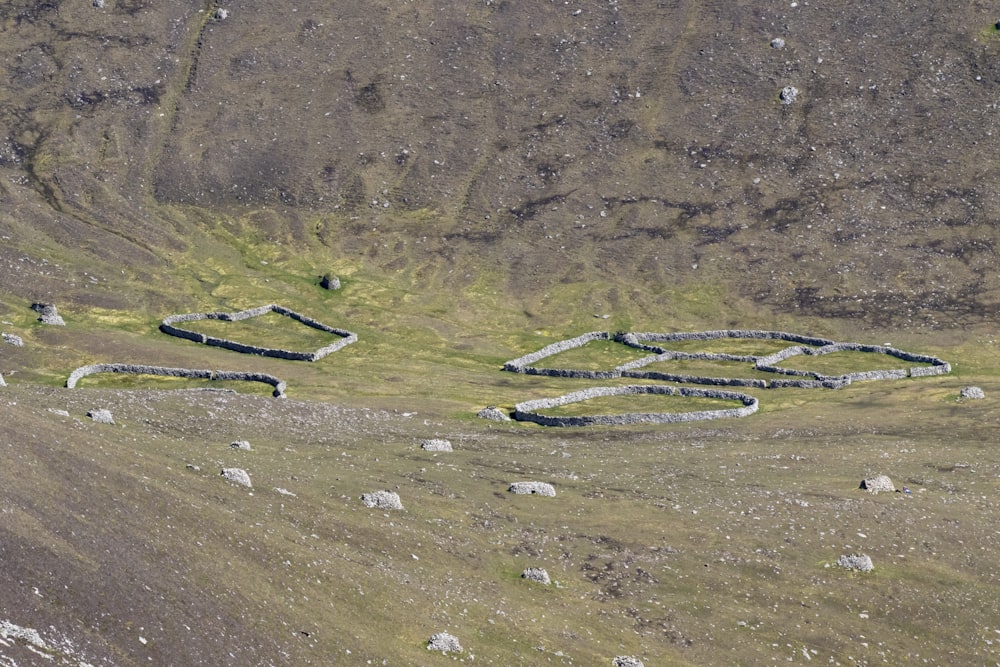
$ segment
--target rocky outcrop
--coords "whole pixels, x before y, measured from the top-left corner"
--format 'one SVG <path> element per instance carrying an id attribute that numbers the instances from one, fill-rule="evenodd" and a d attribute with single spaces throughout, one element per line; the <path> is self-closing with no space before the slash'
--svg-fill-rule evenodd
<path id="1" fill-rule="evenodd" d="M 278 378 L 264 373 L 233 371 L 220 371 L 151 366 L 143 365 L 106 363 L 82 366 L 72 372 L 66 382 L 66 388 L 75 388 L 79 380 L 90 375 L 103 373 L 142 374 L 158 376 L 176 377 L 217 381 L 237 381 L 260 382 L 274 387 L 273 396 L 278 397 L 285 397 L 286 383 Z"/>
<path id="2" fill-rule="evenodd" d="M 510 417 L 505 412 L 494 406 L 489 406 L 478 412 L 477 416 L 481 418 L 500 422 L 511 421 Z"/>
<path id="3" fill-rule="evenodd" d="M 13 334 L 3 333 L 2 338 L 4 342 L 17 347 L 23 347 L 24 343 L 21 337 Z"/>
<path id="4" fill-rule="evenodd" d="M 329 326 L 318 321 L 276 304 L 269 304 L 264 306 L 237 312 L 215 312 L 180 314 L 169 316 L 162 321 L 159 329 L 164 333 L 199 343 L 231 350 L 242 353 L 291 360 L 316 361 L 357 341 L 357 335 L 351 332 Z M 247 344 L 211 336 L 175 326 L 179 323 L 203 320 L 218 320 L 234 322 L 261 316 L 271 312 L 287 317 L 311 328 L 340 337 L 338 341 L 312 352 L 294 351 Z"/>
<path id="5" fill-rule="evenodd" d="M 639 659 L 633 656 L 616 656 L 612 662 L 612 667 L 644 667 L 644 663 Z"/>
<path id="6" fill-rule="evenodd" d="M 522 578 L 545 585 L 551 585 L 551 580 L 549 575 L 545 569 L 536 567 L 527 567 L 522 573 Z"/>

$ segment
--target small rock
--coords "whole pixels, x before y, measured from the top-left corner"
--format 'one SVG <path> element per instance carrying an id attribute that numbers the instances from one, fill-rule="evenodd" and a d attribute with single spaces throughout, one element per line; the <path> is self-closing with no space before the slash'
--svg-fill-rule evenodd
<path id="1" fill-rule="evenodd" d="M 24 343 L 22 338 L 13 334 L 3 333 L 2 336 L 3 341 L 9 344 L 13 345 L 17 347 L 23 347 Z"/>
<path id="2" fill-rule="evenodd" d="M 557 494 L 552 484 L 540 482 L 515 482 L 509 486 L 508 491 L 515 494 L 527 495 L 532 494 L 553 497 Z"/>
<path id="3" fill-rule="evenodd" d="M 613 659 L 612 663 L 613 667 L 644 667 L 644 663 L 639 659 L 633 656 L 618 656 Z"/>
<path id="4" fill-rule="evenodd" d="M 961 389 L 960 394 L 960 398 L 965 399 L 985 399 L 985 394 L 981 388 L 976 386 L 968 386 Z"/>
<path id="5" fill-rule="evenodd" d="M 428 451 L 449 452 L 453 451 L 452 443 L 445 439 L 428 439 L 421 441 L 421 449 Z"/>
<path id="6" fill-rule="evenodd" d="M 546 585 L 550 585 L 551 581 L 547 572 L 544 568 L 528 567 L 522 573 L 522 578 Z"/>
<path id="7" fill-rule="evenodd" d="M 65 417 L 69 417 L 70 413 L 66 410 L 62 409 L 49 408 L 49 412 L 61 416 Z"/>
<path id="8" fill-rule="evenodd" d="M 876 494 L 883 491 L 892 492 L 896 490 L 891 478 L 885 475 L 877 475 L 877 476 L 865 479 L 860 483 L 859 488 L 866 490 L 872 494 Z"/>
<path id="9" fill-rule="evenodd" d="M 31 307 L 35 312 L 39 313 L 38 321 L 46 324 L 60 326 L 65 326 L 65 320 L 59 315 L 55 306 L 51 304 L 33 303 Z"/>
<path id="10" fill-rule="evenodd" d="M 785 44 L 785 39 L 778 37 L 771 40 L 770 46 L 775 49 L 780 49 L 784 48 Z"/>
<path id="11" fill-rule="evenodd" d="M 452 652 L 462 652 L 462 648 L 457 638 L 447 633 L 435 633 L 428 641 L 427 650 L 440 651 L 445 653 Z"/>
<path id="12" fill-rule="evenodd" d="M 339 278 L 335 276 L 331 276 L 330 274 L 324 274 L 321 279 L 320 286 L 325 289 L 330 290 L 337 290 L 341 288 L 341 282 Z"/>
<path id="13" fill-rule="evenodd" d="M 87 412 L 87 416 L 97 423 L 111 424 L 115 424 L 112 414 L 108 409 L 95 409 Z"/>
<path id="14" fill-rule="evenodd" d="M 196 472 L 201 470 L 199 465 L 192 464 L 188 463 L 190 464 L 186 464 L 186 468 L 188 469 Z"/>
<path id="15" fill-rule="evenodd" d="M 252 487 L 250 476 L 245 470 L 237 468 L 223 468 L 221 474 L 227 481 L 247 487 Z"/>
<path id="16" fill-rule="evenodd" d="M 477 416 L 481 418 L 500 422 L 507 421 L 511 421 L 510 417 L 500 409 L 494 406 L 490 406 L 480 411 Z"/>
<path id="17" fill-rule="evenodd" d="M 229 10 L 222 8 L 216 8 L 213 17 L 217 20 L 225 20 L 229 14 Z"/>
<path id="18" fill-rule="evenodd" d="M 873 562 L 869 556 L 862 554 L 856 554 L 854 555 L 842 555 L 838 560 L 837 564 L 842 567 L 863 572 L 870 572 L 873 568 Z"/>
<path id="19" fill-rule="evenodd" d="M 237 440 L 239 441 L 234 441 L 230 444 L 230 448 L 242 450 L 247 451 L 251 451 L 251 446 L 249 442 L 244 440 Z"/>
<path id="20" fill-rule="evenodd" d="M 104 8 L 105 4 L 105 0 L 92 0 L 92 6 L 99 9 Z"/>
<path id="21" fill-rule="evenodd" d="M 403 508 L 399 495 L 394 492 L 385 490 L 375 491 L 376 492 L 365 493 L 361 495 L 361 499 L 364 505 L 369 508 L 389 509 L 402 510 Z"/>
<path id="22" fill-rule="evenodd" d="M 780 93 L 780 98 L 783 104 L 789 105 L 795 102 L 799 94 L 799 90 L 793 86 L 785 86 Z"/>
<path id="23" fill-rule="evenodd" d="M 0 375 L 0 387 L 6 387 L 7 385 L 1 373 Z"/>

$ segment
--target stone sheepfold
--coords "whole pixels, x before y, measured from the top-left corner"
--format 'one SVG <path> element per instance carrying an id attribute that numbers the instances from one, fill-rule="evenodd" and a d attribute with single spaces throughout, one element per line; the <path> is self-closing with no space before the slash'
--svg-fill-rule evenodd
<path id="1" fill-rule="evenodd" d="M 237 312 L 215 312 L 180 314 L 169 316 L 162 321 L 159 329 L 164 333 L 199 343 L 223 348 L 242 353 L 292 360 L 316 361 L 357 341 L 357 335 L 349 331 L 331 327 L 318 321 L 276 304 L 269 304 L 264 306 Z M 271 312 L 287 317 L 309 327 L 340 337 L 338 341 L 312 352 L 294 351 L 250 345 L 211 336 L 175 326 L 179 323 L 203 320 L 217 320 L 234 322 L 262 316 Z"/>
<path id="2" fill-rule="evenodd" d="M 259 382 L 267 384 L 274 387 L 273 396 L 281 398 L 285 397 L 286 383 L 278 378 L 268 374 L 253 372 L 210 370 L 177 368 L 141 365 L 109 363 L 88 365 L 77 368 L 71 373 L 66 382 L 66 388 L 75 388 L 80 379 L 91 375 L 104 373 L 140 374 L 169 377 L 176 377 L 194 379 L 202 379 L 212 381 L 236 381 Z"/>
<path id="3" fill-rule="evenodd" d="M 547 399 L 538 399 L 517 404 L 514 410 L 514 418 L 519 421 L 529 421 L 545 426 L 623 425 L 641 423 L 672 423 L 748 416 L 758 410 L 758 399 L 746 394 L 728 391 L 659 385 L 627 385 L 611 387 L 594 387 Z M 654 394 L 730 400 L 741 402 L 743 407 L 727 409 L 670 413 L 630 413 L 614 415 L 571 416 L 550 416 L 539 414 L 538 410 L 549 409 L 572 403 L 610 396 L 633 395 Z"/>
<path id="4" fill-rule="evenodd" d="M 888 346 L 853 343 L 838 343 L 833 340 L 778 331 L 756 330 L 714 330 L 697 332 L 655 333 L 616 333 L 596 331 L 554 343 L 534 352 L 504 363 L 503 370 L 516 373 L 562 377 L 605 379 L 628 377 L 698 384 L 744 386 L 764 388 L 792 386 L 806 388 L 839 388 L 856 381 L 887 380 L 948 374 L 951 370 L 950 363 L 932 356 L 911 353 Z M 925 364 L 904 369 L 875 370 L 831 376 L 813 372 L 777 367 L 778 363 L 798 355 L 823 355 L 842 351 L 853 351 L 890 356 L 910 363 Z M 538 361 L 598 340 L 613 341 L 632 348 L 648 352 L 650 356 L 628 362 L 609 370 L 580 370 L 537 367 Z M 648 364 L 671 360 L 709 360 L 746 362 L 753 369 L 783 377 L 767 380 L 755 378 L 726 378 L 695 376 L 646 371 L 642 370 Z M 697 340 L 716 340 L 720 339 L 754 339 L 787 341 L 790 346 L 771 355 L 735 355 L 723 353 L 693 353 L 668 350 L 669 343 Z"/>

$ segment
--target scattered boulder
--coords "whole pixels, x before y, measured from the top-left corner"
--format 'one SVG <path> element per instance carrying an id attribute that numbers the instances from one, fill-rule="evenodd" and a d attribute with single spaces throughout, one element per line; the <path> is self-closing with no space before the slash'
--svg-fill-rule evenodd
<path id="1" fill-rule="evenodd" d="M 252 487 L 250 476 L 245 470 L 237 468 L 223 468 L 220 474 L 227 480 L 233 483 L 241 485 L 249 488 Z"/>
<path id="2" fill-rule="evenodd" d="M 1 373 L 0 375 L 0 387 L 6 387 L 7 385 Z"/>
<path id="3" fill-rule="evenodd" d="M 500 422 L 507 421 L 511 421 L 510 416 L 495 406 L 489 406 L 480 411 L 477 416 L 481 418 Z"/>
<path id="4" fill-rule="evenodd" d="M 402 510 L 403 508 L 399 495 L 394 492 L 386 490 L 381 490 L 362 494 L 361 499 L 365 506 L 369 508 L 387 509 Z"/>
<path id="5" fill-rule="evenodd" d="M 22 338 L 13 334 L 3 333 L 2 336 L 3 341 L 9 344 L 13 345 L 17 347 L 23 347 L 24 343 Z"/>
<path id="6" fill-rule="evenodd" d="M 191 470 L 197 472 L 201 470 L 200 466 L 193 464 L 188 463 L 187 465 L 186 463 L 186 469 Z"/>
<path id="7" fill-rule="evenodd" d="M 95 409 L 87 412 L 87 416 L 97 423 L 110 424 L 115 424 L 112 414 L 108 409 Z"/>
<path id="8" fill-rule="evenodd" d="M 50 325 L 65 326 L 65 322 L 62 317 L 58 314 L 56 307 L 52 304 L 36 303 L 32 304 L 31 309 L 40 314 L 37 321 Z"/>
<path id="9" fill-rule="evenodd" d="M 633 656 L 618 656 L 613 659 L 612 663 L 613 667 L 644 667 L 644 663 L 639 659 Z"/>
<path id="10" fill-rule="evenodd" d="M 799 94 L 799 90 L 793 86 L 786 86 L 781 90 L 780 97 L 782 104 L 789 105 L 795 102 Z"/>
<path id="11" fill-rule="evenodd" d="M 104 8 L 105 4 L 105 0 L 92 0 L 92 6 L 99 9 Z"/>
<path id="12" fill-rule="evenodd" d="M 320 286 L 323 288 L 329 290 L 339 290 L 341 287 L 341 280 L 337 277 L 329 274 L 325 274 L 321 277 Z"/>
<path id="13" fill-rule="evenodd" d="M 785 39 L 778 37 L 771 40 L 770 46 L 775 49 L 780 49 L 784 48 L 785 44 Z"/>
<path id="14" fill-rule="evenodd" d="M 213 17 L 217 20 L 225 20 L 229 14 L 229 10 L 222 8 L 216 8 Z"/>
<path id="15" fill-rule="evenodd" d="M 509 486 L 508 491 L 515 494 L 528 495 L 532 494 L 553 497 L 557 494 L 552 484 L 540 482 L 514 482 Z"/>
<path id="16" fill-rule="evenodd" d="M 522 573 L 522 578 L 545 585 L 551 585 L 551 580 L 546 570 L 542 568 L 532 567 L 527 567 Z"/>
<path id="17" fill-rule="evenodd" d="M 453 652 L 462 652 L 462 648 L 457 638 L 447 633 L 442 632 L 433 634 L 428 641 L 427 650 L 440 651 L 444 653 Z"/>
<path id="18" fill-rule="evenodd" d="M 874 494 L 885 491 L 891 492 L 895 491 L 895 486 L 891 479 L 885 475 L 878 475 L 873 477 L 864 479 L 860 484 L 859 488 Z"/>
<path id="19" fill-rule="evenodd" d="M 960 394 L 960 398 L 965 399 L 985 399 L 985 394 L 981 388 L 976 386 L 968 386 L 961 389 Z"/>
<path id="20" fill-rule="evenodd" d="M 245 440 L 238 440 L 234 441 L 230 444 L 230 448 L 242 450 L 247 451 L 251 451 L 251 446 L 249 442 Z"/>
<path id="21" fill-rule="evenodd" d="M 449 452 L 453 451 L 452 443 L 445 439 L 428 439 L 421 441 L 421 448 L 426 451 Z"/>
<path id="22" fill-rule="evenodd" d="M 870 572 L 873 568 L 873 563 L 871 559 L 868 555 L 860 554 L 842 555 L 838 560 L 837 564 L 842 567 L 852 570 L 863 572 Z"/>

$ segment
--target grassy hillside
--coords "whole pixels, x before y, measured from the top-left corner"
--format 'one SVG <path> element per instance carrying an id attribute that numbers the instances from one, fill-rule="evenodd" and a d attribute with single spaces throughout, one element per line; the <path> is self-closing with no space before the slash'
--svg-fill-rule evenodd
<path id="1" fill-rule="evenodd" d="M 0 449 L 0 663 L 82 664 L 291 665 L 445 663 L 607 665 L 616 655 L 637 655 L 648 665 L 803 663 L 979 664 L 997 661 L 996 491 L 1000 461 L 991 449 L 1000 356 L 995 337 L 997 219 L 997 17 L 983 3 L 737 2 L 402 3 L 252 2 L 222 7 L 199 1 L 14 2 L 0 8 L 0 330 L 23 338 L 23 348 L 0 342 Z M 566 393 L 600 383 L 502 373 L 503 362 L 587 331 L 685 331 L 720 328 L 778 329 L 934 354 L 954 364 L 951 376 L 852 385 L 840 390 L 754 390 L 761 412 L 745 419 L 701 424 L 564 429 L 480 420 L 477 410 Z M 172 313 L 238 310 L 274 302 L 359 336 L 358 342 L 314 364 L 250 357 L 163 335 L 157 325 Z M 102 375 L 62 388 L 72 368 L 111 362 L 270 373 L 288 382 L 287 401 L 248 385 Z M 200 322 L 200 332 L 295 349 L 323 346 L 323 336 L 276 316 L 242 323 Z M 629 358 L 621 349 L 595 345 L 554 357 L 552 363 L 601 368 Z M 885 367 L 847 353 L 786 362 L 827 372 Z M 399 492 L 403 511 L 368 510 L 358 496 L 380 488 Z M 913 493 L 867 495 L 857 484 L 880 472 Z M 459 656 L 427 653 L 426 640 L 442 630 L 460 638 Z M 32 301 L 56 303 L 67 324 L 57 328 L 36 322 Z M 876 570 L 864 575 L 835 567 L 840 554 L 870 554 Z M 513 496 L 510 482 L 554 483 L 556 498 Z M 732 374 L 732 364 L 683 361 L 676 372 Z M 254 482 L 250 491 L 222 480 L 222 467 L 244 467 Z M 555 583 L 547 588 L 520 578 L 525 567 L 545 567 Z M 424 452 L 418 443 L 432 437 L 451 439 L 453 453 Z M 614 399 L 588 407 L 625 412 L 639 405 Z M 85 413 L 110 408 L 117 424 L 96 424 Z M 986 400 L 958 401 L 967 384 L 984 388 Z M 341 290 L 318 287 L 324 273 L 340 277 Z M 799 92 L 789 105 L 779 95 L 789 85 Z"/>

